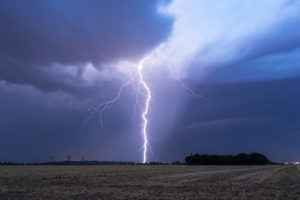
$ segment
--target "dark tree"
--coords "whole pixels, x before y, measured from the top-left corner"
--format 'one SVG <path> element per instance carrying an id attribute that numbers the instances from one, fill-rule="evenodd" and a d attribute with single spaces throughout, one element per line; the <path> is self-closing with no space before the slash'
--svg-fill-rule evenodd
<path id="1" fill-rule="evenodd" d="M 267 157 L 262 154 L 256 153 L 252 153 L 248 156 L 249 160 L 249 163 L 252 164 L 264 164 L 268 163 L 268 161 Z"/>
<path id="2" fill-rule="evenodd" d="M 235 157 L 236 163 L 240 165 L 244 164 L 248 164 L 248 155 L 244 153 L 240 153 L 236 156 Z"/>
<path id="3" fill-rule="evenodd" d="M 230 155 L 212 155 L 202 154 L 204 155 L 196 154 L 190 154 L 192 155 L 186 157 L 185 160 L 188 165 L 263 165 L 268 163 L 269 162 L 266 156 L 263 155 L 258 153 L 252 153 L 248 155 L 244 153 L 240 153 L 240 154 L 234 156 Z"/>

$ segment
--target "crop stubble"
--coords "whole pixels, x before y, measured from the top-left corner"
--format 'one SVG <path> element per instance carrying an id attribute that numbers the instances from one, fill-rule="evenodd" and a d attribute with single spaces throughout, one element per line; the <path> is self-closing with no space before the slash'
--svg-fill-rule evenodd
<path id="1" fill-rule="evenodd" d="M 83 166 L 41 166 L 25 165 L 23 166 L 0 166 L 0 199 L 300 199 L 300 168 L 296 166 L 279 165 L 259 166 L 149 166 L 138 165 L 134 166 L 101 166 L 97 165 Z"/>

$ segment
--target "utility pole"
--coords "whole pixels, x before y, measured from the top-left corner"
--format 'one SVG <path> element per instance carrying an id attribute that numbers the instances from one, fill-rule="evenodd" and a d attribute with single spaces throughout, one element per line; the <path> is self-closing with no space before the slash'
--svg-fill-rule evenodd
<path id="1" fill-rule="evenodd" d="M 70 162 L 72 157 L 73 156 L 67 155 L 69 156 L 66 156 L 68 162 Z"/>
<path id="2" fill-rule="evenodd" d="M 83 155 L 81 158 L 82 163 L 84 160 L 85 162 L 85 157 Z"/>

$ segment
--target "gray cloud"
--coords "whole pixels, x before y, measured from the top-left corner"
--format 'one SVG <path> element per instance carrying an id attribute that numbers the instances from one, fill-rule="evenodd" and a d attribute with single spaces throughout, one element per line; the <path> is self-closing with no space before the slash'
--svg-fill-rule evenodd
<path id="1" fill-rule="evenodd" d="M 91 61 L 98 68 L 105 63 L 112 62 L 122 59 L 135 60 L 139 58 L 167 37 L 171 30 L 173 19 L 169 16 L 158 13 L 157 8 L 164 1 L 135 1 L 137 0 L 123 1 L 116 0 L 110 1 L 96 1 L 92 0 L 86 1 L 81 0 L 69 1 L 61 1 L 57 0 L 51 1 L 45 1 L 31 0 L 27 1 L 14 0 L 12 1 L 0 1 L 0 25 L 1 29 L 0 36 L 0 78 L 8 82 L 23 84 L 30 84 L 42 90 L 47 91 L 64 90 L 70 93 L 77 93 L 80 89 L 80 85 L 73 86 L 80 81 L 80 74 L 74 77 L 70 77 L 66 75 L 55 76 L 48 68 L 54 63 L 59 63 L 63 65 L 71 64 L 77 66 Z"/>

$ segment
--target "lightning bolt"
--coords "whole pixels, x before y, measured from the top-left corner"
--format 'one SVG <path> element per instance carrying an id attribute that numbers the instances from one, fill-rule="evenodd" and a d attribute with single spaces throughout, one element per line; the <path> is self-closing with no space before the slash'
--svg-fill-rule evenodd
<path id="1" fill-rule="evenodd" d="M 172 73 L 170 73 L 171 75 L 172 76 L 179 82 L 181 86 L 185 89 L 193 96 L 197 99 L 199 100 L 199 99 L 207 101 L 210 101 L 210 99 L 208 99 L 202 95 L 196 92 L 195 91 L 195 90 L 188 86 L 187 83 L 186 83 L 181 79 L 177 77 L 177 76 Z"/>
<path id="2" fill-rule="evenodd" d="M 92 111 L 88 118 L 85 120 L 85 124 L 97 113 L 99 112 L 99 116 L 100 126 L 101 129 L 104 129 L 103 122 L 102 118 L 103 116 L 104 111 L 106 110 L 120 99 L 121 94 L 125 87 L 126 87 L 134 81 L 134 80 L 132 77 L 130 80 L 122 84 L 119 90 L 118 91 L 116 96 L 109 100 L 98 105 L 94 108 L 91 109 Z"/>
<path id="3" fill-rule="evenodd" d="M 146 163 L 147 161 L 147 156 L 148 138 L 147 129 L 148 121 L 147 116 L 149 109 L 149 105 L 151 98 L 151 94 L 150 90 L 148 86 L 144 80 L 142 71 L 144 66 L 144 60 L 143 60 L 139 63 L 138 67 L 138 71 L 139 79 L 140 83 L 146 92 L 146 95 L 145 108 L 141 116 L 143 120 L 142 129 L 142 134 L 144 142 L 143 145 L 143 163 Z"/>
<path id="4" fill-rule="evenodd" d="M 143 58 L 135 68 L 136 72 L 135 74 L 131 76 L 130 80 L 122 84 L 117 93 L 113 98 L 102 103 L 91 109 L 91 113 L 87 119 L 85 121 L 86 124 L 96 113 L 99 113 L 100 128 L 104 130 L 103 122 L 102 117 L 103 119 L 103 113 L 111 106 L 119 100 L 124 89 L 131 84 L 132 84 L 133 88 L 136 92 L 136 101 L 134 105 L 134 113 L 135 115 L 137 105 L 139 105 L 139 96 L 142 95 L 145 97 L 145 105 L 143 111 L 141 115 L 142 125 L 141 132 L 143 139 L 143 163 L 147 163 L 148 140 L 148 135 L 147 130 L 148 122 L 147 115 L 149 111 L 149 106 L 151 98 L 151 92 L 149 87 L 145 81 L 143 75 L 143 71 L 145 58 L 144 60 Z M 136 85 L 137 82 L 137 87 Z M 140 91 L 143 90 L 145 91 Z"/>
<path id="5" fill-rule="evenodd" d="M 144 78 L 143 72 L 145 59 L 148 57 L 144 57 L 138 64 L 135 64 L 134 73 L 129 74 L 131 78 L 126 82 L 121 85 L 117 93 L 114 97 L 107 101 L 100 104 L 94 108 L 93 108 L 91 113 L 89 117 L 87 118 L 86 122 L 90 120 L 95 114 L 99 112 L 99 116 L 100 124 L 101 129 L 105 130 L 104 128 L 102 119 L 104 111 L 105 111 L 111 106 L 119 100 L 123 91 L 127 86 L 131 85 L 136 92 L 136 101 L 134 105 L 133 104 L 134 110 L 134 116 L 138 107 L 139 103 L 139 98 L 141 94 L 145 99 L 145 100 L 141 115 L 140 117 L 142 121 L 141 128 L 141 133 L 143 140 L 143 157 L 142 161 L 144 164 L 147 163 L 147 155 L 149 144 L 149 136 L 147 130 L 148 124 L 148 120 L 147 116 L 149 112 L 149 107 L 151 99 L 151 91 Z M 172 73 L 170 73 L 181 85 L 185 89 L 193 96 L 198 99 L 207 100 L 204 96 L 201 95 L 196 92 L 183 81 Z"/>

